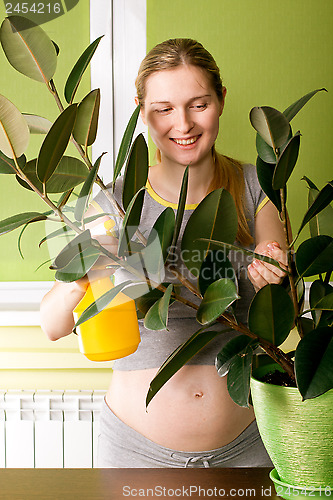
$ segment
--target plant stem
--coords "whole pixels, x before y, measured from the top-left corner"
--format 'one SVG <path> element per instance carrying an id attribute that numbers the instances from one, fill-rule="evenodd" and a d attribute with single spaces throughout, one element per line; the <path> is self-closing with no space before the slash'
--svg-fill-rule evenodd
<path id="1" fill-rule="evenodd" d="M 282 220 L 284 228 L 286 244 L 287 251 L 288 267 L 288 274 L 292 299 L 294 307 L 295 315 L 295 321 L 297 328 L 299 334 L 301 338 L 304 336 L 303 330 L 300 318 L 299 316 L 300 314 L 296 288 L 292 268 L 292 250 L 290 247 L 290 237 L 289 232 L 287 215 L 285 194 L 285 190 L 282 188 L 280 191 L 281 200 L 282 208 Z"/>
<path id="2" fill-rule="evenodd" d="M 14 154 L 14 162 L 16 167 L 17 173 L 21 179 L 23 179 L 36 194 L 54 211 L 54 213 L 58 215 L 61 221 L 65 222 L 71 229 L 80 234 L 82 231 L 80 228 L 73 224 L 71 220 L 65 215 L 63 213 L 48 197 L 45 191 L 45 183 L 43 183 L 43 193 L 39 191 L 37 187 L 33 184 L 20 168 L 18 164 L 16 156 Z"/>

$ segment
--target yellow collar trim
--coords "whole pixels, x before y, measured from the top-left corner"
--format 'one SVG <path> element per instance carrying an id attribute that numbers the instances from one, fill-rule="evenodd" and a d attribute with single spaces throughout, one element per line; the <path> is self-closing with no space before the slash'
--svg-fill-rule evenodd
<path id="1" fill-rule="evenodd" d="M 176 203 L 172 203 L 165 200 L 156 193 L 153 189 L 148 179 L 147 180 L 146 187 L 147 191 L 149 194 L 155 201 L 164 206 L 174 208 L 172 209 L 176 209 L 178 208 L 178 204 Z M 194 209 L 199 205 L 197 204 L 186 204 L 185 206 L 185 210 L 190 210 Z"/>

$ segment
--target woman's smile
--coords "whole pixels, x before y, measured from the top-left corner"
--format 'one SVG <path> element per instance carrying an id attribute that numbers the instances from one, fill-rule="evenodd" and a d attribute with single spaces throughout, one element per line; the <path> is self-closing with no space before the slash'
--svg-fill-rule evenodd
<path id="1" fill-rule="evenodd" d="M 162 163 L 165 162 L 183 165 L 199 165 L 203 161 L 212 161 L 211 150 L 215 142 L 219 129 L 219 118 L 222 112 L 223 104 L 217 95 L 204 71 L 194 65 L 181 65 L 176 68 L 165 71 L 155 72 L 147 79 L 145 104 L 141 110 L 143 121 L 147 124 L 153 141 L 161 153 Z"/>
<path id="2" fill-rule="evenodd" d="M 195 143 L 200 139 L 201 135 L 202 134 L 194 136 L 193 136 L 189 138 L 170 138 L 171 142 L 172 141 L 183 148 L 189 149 L 190 146 L 194 147 Z"/>

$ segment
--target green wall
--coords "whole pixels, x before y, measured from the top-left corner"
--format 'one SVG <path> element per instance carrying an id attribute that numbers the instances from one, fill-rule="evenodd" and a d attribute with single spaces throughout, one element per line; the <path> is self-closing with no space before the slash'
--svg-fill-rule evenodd
<path id="1" fill-rule="evenodd" d="M 47 248 L 38 249 L 38 243 L 45 234 L 44 222 L 33 224 L 25 231 L 22 239 L 23 261 L 20 256 L 17 247 L 17 241 L 20 229 L 7 234 L 0 237 L 0 281 L 34 281 L 53 280 L 54 273 L 48 270 L 47 264 L 36 272 L 36 268 L 50 257 Z M 61 17 L 42 25 L 44 29 L 60 48 L 57 69 L 54 80 L 63 101 L 63 89 L 67 78 L 76 61 L 83 51 L 89 44 L 89 1 L 81 0 L 75 8 Z M 39 114 L 53 121 L 57 116 L 57 108 L 54 99 L 44 84 L 31 80 L 13 69 L 9 64 L 0 47 L 0 93 L 10 100 L 23 112 Z M 0 175 L 0 220 L 21 212 L 47 209 L 43 202 L 39 200 L 35 194 L 22 189 L 18 186 L 14 175 Z M 28 159 L 36 158 L 43 136 L 32 136 L 27 154 Z M 83 96 L 90 91 L 90 83 L 89 72 L 87 72 L 81 84 L 78 94 L 78 98 Z M 0 25 L 6 16 L 4 3 L 0 3 Z M 72 148 L 69 154 L 76 155 L 76 150 Z"/>
<path id="2" fill-rule="evenodd" d="M 332 164 L 333 142 L 331 137 L 333 129 L 333 67 L 332 63 L 333 45 L 333 2 L 329 0 L 207 0 L 193 0 L 189 2 L 185 0 L 148 0 L 147 49 L 166 39 L 176 37 L 189 37 L 199 40 L 214 56 L 220 68 L 224 83 L 228 90 L 225 108 L 221 121 L 221 131 L 217 147 L 223 153 L 254 164 L 256 160 L 255 133 L 250 124 L 248 117 L 250 109 L 255 106 L 269 105 L 282 111 L 304 94 L 316 88 L 326 87 L 328 93 L 323 92 L 314 97 L 293 121 L 294 133 L 299 129 L 302 133 L 300 158 L 291 180 L 288 206 L 295 232 L 306 207 L 306 183 L 299 178 L 307 174 L 319 187 L 332 178 Z"/>

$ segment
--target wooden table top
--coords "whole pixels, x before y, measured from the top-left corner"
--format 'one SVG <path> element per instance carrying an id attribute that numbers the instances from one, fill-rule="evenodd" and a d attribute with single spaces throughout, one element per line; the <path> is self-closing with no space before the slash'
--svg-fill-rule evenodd
<path id="1" fill-rule="evenodd" d="M 269 468 L 215 468 L 159 469 L 152 469 L 0 469 L 0 500 L 68 500 L 82 500 L 86 499 L 99 500 L 123 500 L 127 498 L 174 498 L 190 498 L 194 499 L 221 498 L 263 499 L 278 499 L 273 484 L 269 478 Z"/>

